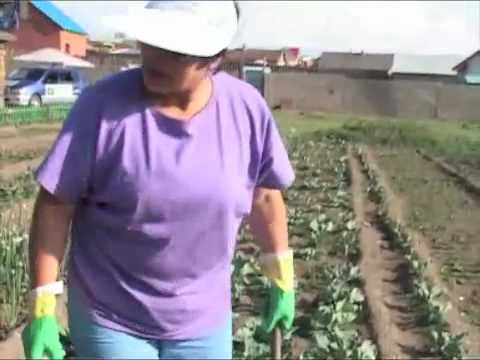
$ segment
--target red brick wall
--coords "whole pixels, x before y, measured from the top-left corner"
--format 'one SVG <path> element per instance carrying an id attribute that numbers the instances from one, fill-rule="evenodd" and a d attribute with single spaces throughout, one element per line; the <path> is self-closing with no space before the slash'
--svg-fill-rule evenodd
<path id="1" fill-rule="evenodd" d="M 68 53 L 71 55 L 79 57 L 85 57 L 86 55 L 87 44 L 87 40 L 86 36 L 80 34 L 62 31 L 60 33 L 60 49 L 64 52 Z M 69 51 L 66 49 L 69 48 Z"/>
<path id="2" fill-rule="evenodd" d="M 70 54 L 76 56 L 84 57 L 86 53 L 87 41 L 86 36 L 60 30 L 54 23 L 40 12 L 34 7 L 30 5 L 29 13 L 31 17 L 27 20 L 21 20 L 19 30 L 12 33 L 17 37 L 17 40 L 9 44 L 9 48 L 14 49 L 17 54 L 33 51 L 41 48 L 50 47 L 66 52 L 66 45 L 69 44 L 70 50 Z"/>
<path id="3" fill-rule="evenodd" d="M 30 13 L 30 19 L 21 21 L 18 31 L 12 32 L 17 38 L 17 40 L 10 43 L 9 47 L 15 49 L 17 54 L 31 51 L 46 47 L 60 48 L 60 32 L 57 26 L 56 26 L 47 18 L 32 6 L 30 6 L 29 15 Z"/>

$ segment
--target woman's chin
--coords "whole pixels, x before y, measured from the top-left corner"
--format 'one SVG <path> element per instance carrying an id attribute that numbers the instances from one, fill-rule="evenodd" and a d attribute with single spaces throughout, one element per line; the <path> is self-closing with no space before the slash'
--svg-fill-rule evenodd
<path id="1" fill-rule="evenodd" d="M 175 91 L 175 89 L 165 83 L 159 84 L 153 84 L 146 82 L 144 84 L 147 91 L 152 94 L 162 96 L 170 94 Z"/>

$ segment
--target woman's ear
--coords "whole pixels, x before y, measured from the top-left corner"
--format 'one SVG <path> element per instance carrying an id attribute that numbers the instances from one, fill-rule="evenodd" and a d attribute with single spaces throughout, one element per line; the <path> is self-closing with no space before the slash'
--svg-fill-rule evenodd
<path id="1" fill-rule="evenodd" d="M 221 63 L 223 59 L 223 57 L 219 57 L 214 60 L 214 61 L 209 64 L 209 69 L 211 72 L 215 72 L 217 70 Z"/>
<path id="2" fill-rule="evenodd" d="M 215 56 L 214 60 L 209 63 L 209 71 L 211 72 L 215 72 L 221 64 L 225 56 L 227 50 L 222 50 L 222 52 L 221 52 Z"/>

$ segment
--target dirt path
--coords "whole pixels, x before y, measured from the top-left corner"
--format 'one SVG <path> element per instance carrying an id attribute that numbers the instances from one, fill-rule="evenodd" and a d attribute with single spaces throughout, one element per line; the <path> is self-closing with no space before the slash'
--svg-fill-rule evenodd
<path id="1" fill-rule="evenodd" d="M 349 156 L 352 175 L 352 188 L 354 208 L 360 229 L 360 242 L 362 257 L 360 264 L 360 268 L 364 278 L 364 289 L 370 309 L 371 319 L 382 358 L 397 359 L 413 359 L 426 354 L 426 342 L 421 329 L 415 325 L 415 314 L 411 312 L 408 296 L 411 291 L 411 281 L 409 277 L 407 265 L 400 253 L 391 248 L 389 241 L 376 225 L 376 205 L 369 200 L 363 189 L 365 181 L 359 161 L 354 157 L 350 149 Z"/>
<path id="2" fill-rule="evenodd" d="M 434 261 L 429 240 L 417 232 L 411 229 L 407 229 L 412 238 L 412 246 L 417 253 L 423 260 L 427 262 L 427 267 L 425 271 L 426 276 L 447 295 L 452 306 L 446 315 L 446 319 L 450 326 L 452 333 L 457 334 L 464 332 L 468 334 L 464 340 L 464 347 L 468 352 L 468 356 L 472 358 L 480 358 L 480 334 L 478 330 L 466 322 L 463 315 L 459 310 L 459 299 L 444 283 L 440 274 L 440 266 Z M 406 224 L 403 213 L 404 205 L 402 200 L 394 193 L 389 184 L 385 175 L 377 164 L 376 156 L 372 149 L 365 148 L 366 157 L 370 167 L 375 169 L 378 179 L 379 184 L 383 186 L 385 192 L 388 214 L 395 221 L 406 227 Z"/>
<path id="3" fill-rule="evenodd" d="M 49 134 L 44 134 L 32 136 L 18 136 L 0 139 L 0 152 L 3 151 L 32 151 L 41 148 L 48 148 L 52 144 L 56 137 L 56 133 L 47 133 Z"/>
<path id="4" fill-rule="evenodd" d="M 31 160 L 26 160 L 18 162 L 8 164 L 0 165 L 0 180 L 7 181 L 11 180 L 17 176 L 21 175 L 28 171 L 34 169 L 41 163 L 42 157 Z"/>
<path id="5" fill-rule="evenodd" d="M 0 140 L 7 139 L 12 137 L 23 136 L 27 137 L 28 136 L 32 136 L 51 133 L 57 133 L 61 126 L 61 124 L 57 124 L 53 123 L 54 124 L 39 124 L 24 126 L 17 127 L 11 126 L 4 126 L 0 127 Z"/>

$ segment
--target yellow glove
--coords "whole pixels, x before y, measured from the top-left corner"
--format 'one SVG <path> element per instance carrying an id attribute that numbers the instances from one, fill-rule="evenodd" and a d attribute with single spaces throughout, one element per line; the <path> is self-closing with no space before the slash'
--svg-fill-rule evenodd
<path id="1" fill-rule="evenodd" d="M 30 300 L 30 319 L 29 323 L 22 332 L 22 338 L 25 354 L 27 359 L 44 359 L 45 354 L 50 359 L 63 359 L 66 354 L 60 341 L 60 330 L 55 316 L 56 300 L 55 296 L 59 293 L 58 284 L 52 284 L 35 290 L 32 292 Z"/>
<path id="2" fill-rule="evenodd" d="M 54 294 L 44 293 L 46 294 L 41 294 L 37 296 L 31 301 L 30 306 L 30 316 L 34 319 L 38 319 L 46 316 L 55 314 L 56 304 L 56 297 Z"/>
<path id="3" fill-rule="evenodd" d="M 279 288 L 286 292 L 292 291 L 294 286 L 294 277 L 293 254 L 293 250 L 288 250 L 282 253 L 276 253 L 262 254 L 259 259 L 259 261 L 262 273 L 269 279 Z"/>
<path id="4" fill-rule="evenodd" d="M 289 330 L 293 325 L 295 314 L 294 270 L 293 267 L 293 252 L 289 250 L 285 252 L 277 254 L 265 254 L 261 256 L 259 260 L 262 273 L 272 282 L 269 293 L 269 298 L 262 314 L 263 322 L 262 328 L 268 333 L 272 332 L 275 327 L 279 326 L 285 330 Z"/>

